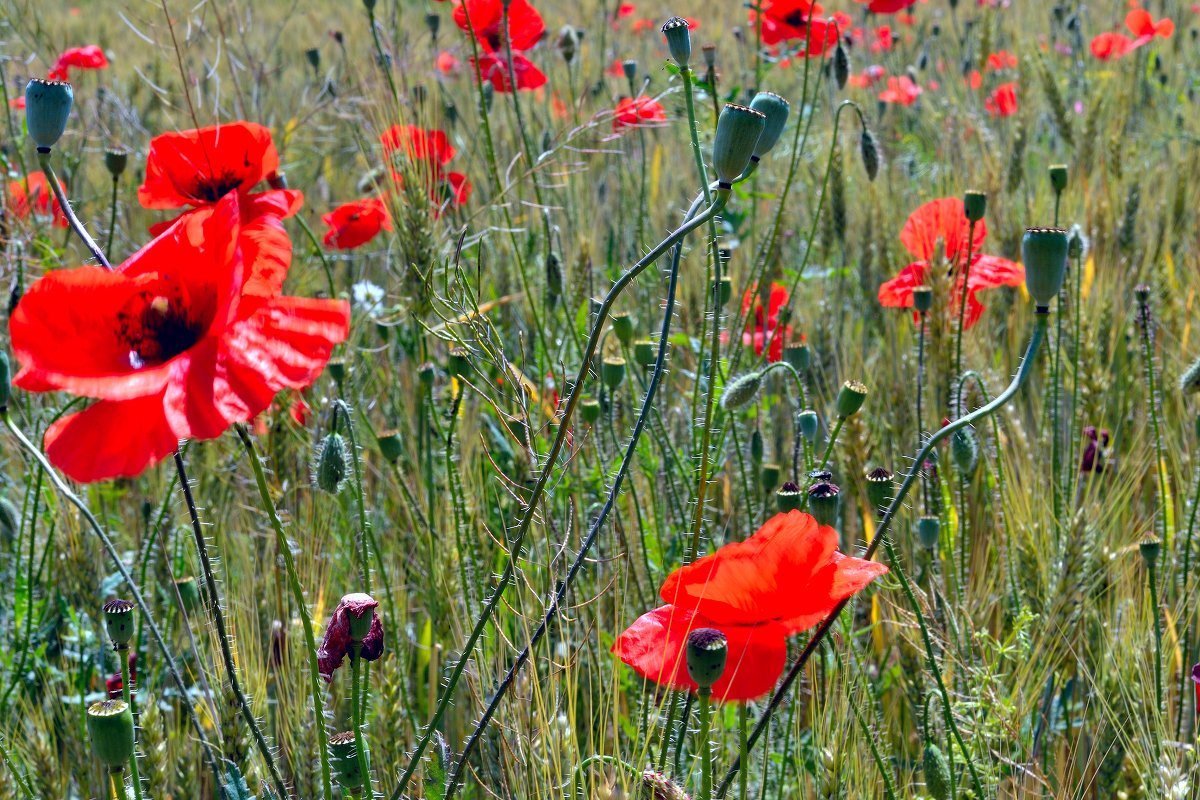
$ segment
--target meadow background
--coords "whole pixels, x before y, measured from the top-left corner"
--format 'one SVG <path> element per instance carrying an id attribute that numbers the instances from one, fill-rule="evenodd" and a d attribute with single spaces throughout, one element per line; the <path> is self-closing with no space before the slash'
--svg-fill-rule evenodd
<path id="1" fill-rule="evenodd" d="M 378 136 L 398 122 L 446 132 L 473 193 L 433 214 L 416 180 L 389 199 L 395 229 L 352 251 L 319 250 L 295 219 L 286 223 L 296 250 L 287 293 L 354 299 L 352 331 L 336 366 L 301 396 L 283 396 L 253 428 L 290 538 L 318 637 L 339 597 L 360 588 L 356 545 L 365 513 L 375 536 L 373 589 L 386 629 L 385 656 L 370 665 L 368 725 L 375 791 L 389 796 L 508 557 L 511 531 L 555 432 L 556 402 L 569 391 L 598 298 L 624 269 L 677 225 L 698 188 L 682 92 L 658 27 L 672 13 L 695 19 L 693 66 L 705 78 L 701 44 L 714 42 L 716 82 L 696 94 L 700 144 L 710 144 L 718 101 L 746 101 L 757 86 L 792 101 L 784 139 L 735 195 L 718 225 L 733 297 L 719 318 L 727 337 L 710 387 L 711 267 L 699 233 L 686 246 L 665 383 L 624 491 L 548 635 L 501 705 L 467 770 L 464 798 L 645 797 L 636 769 L 655 761 L 670 695 L 656 692 L 609 652 L 616 635 L 656 602 L 658 585 L 685 556 L 705 462 L 701 551 L 749 536 L 774 510 L 782 481 L 808 482 L 794 467 L 796 393 L 775 373 L 751 405 L 727 414 L 708 398 L 760 360 L 742 341 L 747 298 L 772 281 L 787 286 L 790 336 L 810 346 L 805 400 L 821 421 L 812 449 L 823 453 L 842 381 L 862 380 L 870 395 L 840 432 L 829 465 L 841 493 L 842 550 L 855 552 L 875 529 L 864 470 L 908 471 L 921 434 L 953 415 L 953 329 L 946 281 L 934 286 L 923 421 L 916 418 L 918 332 L 910 311 L 880 306 L 877 289 L 911 260 L 898 239 L 906 217 L 925 201 L 978 189 L 988 195 L 986 253 L 1017 259 L 1024 228 L 1054 223 L 1050 165 L 1069 166 L 1058 221 L 1087 237 L 1087 253 L 1071 269 L 1032 379 L 993 422 L 978 427 L 979 467 L 962 471 L 944 451 L 928 498 L 913 499 L 891 534 L 925 613 L 967 752 L 952 746 L 935 710 L 931 736 L 985 777 L 973 797 L 1196 797 L 1195 602 L 1190 562 L 1198 487 L 1196 402 L 1179 380 L 1196 356 L 1198 10 L 1181 0 L 1143 3 L 1176 29 L 1118 60 L 1094 58 L 1092 37 L 1122 27 L 1130 2 L 931 1 L 908 8 L 909 21 L 831 0 L 864 34 L 847 48 L 853 77 L 876 65 L 925 89 L 911 106 L 878 100 L 888 83 L 838 88 L 826 60 L 756 58 L 754 27 L 743 3 L 575 2 L 537 0 L 547 36 L 527 54 L 549 79 L 544 88 L 489 98 L 490 156 L 468 38 L 452 21 L 450 3 L 380 1 L 374 8 L 378 50 L 364 4 L 350 0 L 152 2 L 7 0 L 0 8 L 0 69 L 10 99 L 69 47 L 99 44 L 111 66 L 74 74 L 76 106 L 56 164 L 79 216 L 110 247 L 115 261 L 137 250 L 163 216 L 135 201 L 149 139 L 160 133 L 244 118 L 271 127 L 288 183 L 306 196 L 300 216 L 320 239 L 322 213 L 369 194 L 384 162 Z M 109 797 L 104 773 L 89 751 L 82 710 L 118 667 L 102 629 L 101 604 L 120 593 L 120 578 L 78 515 L 7 438 L 0 456 L 0 721 L 0 796 L 50 798 Z M 926 699 L 933 686 L 916 620 L 893 574 L 862 593 L 808 666 L 751 759 L 748 792 L 761 798 L 923 797 Z M 320 797 L 316 739 L 299 618 L 244 452 L 230 435 L 189 445 L 185 454 L 215 565 L 243 687 L 296 797 Z M 628 361 L 619 386 L 590 380 L 584 395 L 601 403 L 594 423 L 577 419 L 508 589 L 457 685 L 441 730 L 453 755 L 540 619 L 598 509 L 632 427 L 646 378 L 631 344 L 606 334 L 602 355 Z M 268 776 L 225 680 L 215 630 L 202 604 L 178 606 L 173 586 L 200 574 L 185 505 L 168 462 L 139 477 L 80 488 L 134 571 L 185 672 L 208 736 L 262 797 Z M 143 634 L 137 664 L 142 774 L 151 797 L 210 797 L 216 789 L 170 681 Z M 1009 382 L 1030 334 L 1033 310 L 1021 287 L 983 293 L 986 312 L 964 335 L 964 365 L 978 372 L 962 403 L 973 409 Z M 44 270 L 84 263 L 86 253 L 63 227 L 8 211 L 0 228 L 3 280 L 15 297 Z M 310 480 L 314 449 L 330 429 L 337 397 L 353 408 L 362 480 L 333 495 Z M 658 336 L 665 283 L 651 268 L 618 303 L 640 341 Z M 9 182 L 36 168 L 19 109 L 0 108 L 0 145 Z M 12 415 L 34 441 L 71 398 L 14 392 Z M 666 121 L 613 131 L 620 98 L 644 94 L 661 101 Z M 698 789 L 697 742 L 685 735 L 664 770 L 691 795 Z M 714 732 L 719 779 L 737 751 L 737 710 L 721 706 Z M 349 683 L 335 679 L 322 710 L 332 731 L 349 729 Z M 1103 470 L 1079 471 L 1088 426 L 1109 432 Z M 1156 598 L 1138 545 L 1148 532 L 1162 540 Z M 882 164 L 872 182 L 859 155 L 862 122 L 877 140 Z M 919 514 L 940 516 L 939 546 L 924 547 L 913 528 Z M 428 761 L 407 794 L 438 798 L 438 769 Z M 989 93 L 1015 81 L 1015 112 L 990 113 Z M 114 186 L 103 154 L 125 147 L 130 165 Z M 399 458 L 387 460 L 375 435 L 398 430 Z M 569 61 L 558 42 L 564 25 L 583 32 Z M 987 56 L 1003 51 L 1017 60 L 989 70 Z M 1148 285 L 1148 322 L 1134 294 Z"/>

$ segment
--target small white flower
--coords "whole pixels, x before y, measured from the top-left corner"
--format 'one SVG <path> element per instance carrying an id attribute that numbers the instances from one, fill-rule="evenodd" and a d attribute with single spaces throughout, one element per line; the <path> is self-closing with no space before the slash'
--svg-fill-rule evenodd
<path id="1" fill-rule="evenodd" d="M 369 281 L 361 281 L 352 286 L 353 303 L 355 307 L 365 313 L 374 320 L 383 312 L 382 302 L 385 296 L 385 289 Z"/>

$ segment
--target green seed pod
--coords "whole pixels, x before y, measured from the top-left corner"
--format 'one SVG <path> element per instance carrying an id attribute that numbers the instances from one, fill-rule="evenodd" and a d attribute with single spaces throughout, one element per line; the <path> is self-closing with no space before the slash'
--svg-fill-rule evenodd
<path id="1" fill-rule="evenodd" d="M 933 296 L 933 292 L 931 286 L 922 285 L 913 288 L 913 306 L 915 310 L 921 313 L 928 312 L 932 306 Z"/>
<path id="2" fill-rule="evenodd" d="M 892 472 L 884 468 L 879 467 L 866 472 L 865 477 L 866 491 L 869 503 L 877 510 L 886 508 L 891 502 L 895 494 L 895 485 Z"/>
<path id="3" fill-rule="evenodd" d="M 632 82 L 636 77 L 638 64 L 636 60 L 632 59 L 627 59 L 622 62 L 622 71 L 627 80 Z"/>
<path id="4" fill-rule="evenodd" d="M 9 359 L 6 352 L 0 350 L 0 412 L 6 411 L 11 392 L 11 369 Z"/>
<path id="5" fill-rule="evenodd" d="M 932 742 L 926 745 L 923 755 L 923 766 L 926 788 L 929 794 L 936 800 L 948 800 L 951 796 L 951 777 L 948 763 L 944 755 L 938 747 Z"/>
<path id="6" fill-rule="evenodd" d="M 436 39 L 440 29 L 440 17 L 438 14 L 430 12 L 425 15 L 425 20 L 427 28 L 430 32 L 431 38 Z"/>
<path id="7" fill-rule="evenodd" d="M 723 307 L 728 304 L 732 296 L 732 280 L 728 275 L 722 276 L 716 289 L 717 301 L 719 307 Z"/>
<path id="8" fill-rule="evenodd" d="M 37 79 L 29 80 L 25 91 L 27 131 L 40 152 L 47 153 L 59 141 L 65 129 L 73 103 L 73 89 L 68 82 Z"/>
<path id="9" fill-rule="evenodd" d="M 1144 305 L 1149 301 L 1151 293 L 1151 289 L 1149 285 L 1142 283 L 1136 285 L 1134 289 L 1134 294 L 1138 303 Z"/>
<path id="10" fill-rule="evenodd" d="M 1139 550 L 1144 561 L 1148 568 L 1152 568 L 1156 565 L 1161 549 L 1161 542 L 1158 537 L 1151 533 L 1146 533 L 1143 537 L 1139 544 Z"/>
<path id="11" fill-rule="evenodd" d="M 784 483 L 780 489 L 776 492 L 776 505 L 779 513 L 785 513 L 795 510 L 799 510 L 803 501 L 803 496 L 797 484 L 789 481 Z"/>
<path id="12" fill-rule="evenodd" d="M 104 604 L 103 610 L 107 632 L 116 649 L 123 649 L 127 647 L 133 636 L 135 631 L 133 611 L 136 607 L 134 603 L 123 599 L 114 599 Z"/>
<path id="13" fill-rule="evenodd" d="M 335 382 L 340 384 L 344 381 L 346 374 L 346 367 L 344 359 L 340 358 L 331 358 L 327 363 L 327 368 L 331 377 Z"/>
<path id="14" fill-rule="evenodd" d="M 819 482 L 808 488 L 809 511 L 820 525 L 835 527 L 837 523 L 840 500 L 840 489 L 837 485 L 830 482 Z"/>
<path id="15" fill-rule="evenodd" d="M 338 782 L 346 789 L 356 791 L 362 788 L 365 782 L 365 777 L 361 770 L 353 731 L 346 731 L 335 734 L 329 738 L 329 748 Z M 364 747 L 366 747 L 366 736 L 363 732 Z M 369 747 L 366 759 L 369 764 Z"/>
<path id="16" fill-rule="evenodd" d="M 768 493 L 774 490 L 779 484 L 781 469 L 778 464 L 768 463 L 762 465 L 760 473 L 761 488 Z"/>
<path id="17" fill-rule="evenodd" d="M 447 365 L 447 370 L 451 376 L 458 378 L 462 377 L 468 373 L 470 368 L 469 353 L 466 348 L 458 347 L 450 349 Z"/>
<path id="18" fill-rule="evenodd" d="M 807 370 L 811 363 L 811 350 L 807 344 L 800 344 L 798 345 L 789 345 L 785 347 L 783 352 L 784 360 L 798 372 L 803 372 Z"/>
<path id="19" fill-rule="evenodd" d="M 321 59 L 319 49 L 315 48 L 311 48 L 306 50 L 304 55 L 306 59 L 315 72 L 319 71 Z"/>
<path id="20" fill-rule="evenodd" d="M 856 381 L 846 381 L 841 388 L 836 400 L 836 412 L 839 418 L 845 419 L 857 413 L 864 403 L 868 392 L 867 388 L 863 383 Z"/>
<path id="21" fill-rule="evenodd" d="M 657 348 L 654 342 L 650 340 L 643 339 L 638 341 L 634 345 L 634 360 L 640 367 L 645 368 L 651 366 L 656 362 L 657 354 Z"/>
<path id="22" fill-rule="evenodd" d="M 381 455 L 390 463 L 396 463 L 402 455 L 403 448 L 399 433 L 393 430 L 384 432 L 378 435 L 377 441 Z"/>
<path id="23" fill-rule="evenodd" d="M 567 64 L 571 64 L 577 53 L 579 42 L 579 37 L 575 28 L 570 25 L 566 25 L 561 29 L 557 42 L 557 47 L 562 57 Z"/>
<path id="24" fill-rule="evenodd" d="M 8 497 L 0 495 L 0 541 L 7 543 L 13 542 L 20 527 L 18 510 Z"/>
<path id="25" fill-rule="evenodd" d="M 833 57 L 833 73 L 839 90 L 844 89 L 847 83 L 850 70 L 849 57 L 843 45 L 839 42 L 835 49 Z"/>
<path id="26" fill-rule="evenodd" d="M 727 189 L 742 175 L 749 163 L 766 123 L 766 115 L 747 107 L 728 103 L 720 113 L 713 141 L 713 165 L 720 185 Z"/>
<path id="27" fill-rule="evenodd" d="M 312 469 L 314 485 L 321 490 L 335 495 L 340 492 L 348 474 L 348 449 L 342 436 L 337 433 L 330 433 L 318 445 Z"/>
<path id="28" fill-rule="evenodd" d="M 880 166 L 880 155 L 877 142 L 872 132 L 864 126 L 860 138 L 860 153 L 864 167 L 870 181 L 874 181 L 877 176 Z"/>
<path id="29" fill-rule="evenodd" d="M 689 676 L 701 689 L 710 689 L 721 677 L 725 670 L 728 649 L 726 635 L 721 631 L 711 628 L 700 628 L 689 632 L 686 649 L 686 663 Z"/>
<path id="30" fill-rule="evenodd" d="M 756 429 L 751 433 L 750 444 L 750 453 L 752 461 L 756 464 L 761 464 L 764 454 L 764 440 L 760 430 Z"/>
<path id="31" fill-rule="evenodd" d="M 1087 241 L 1083 234 L 1080 226 L 1077 224 L 1072 226 L 1068 243 L 1068 257 L 1072 260 L 1080 260 L 1086 252 L 1087 248 Z"/>
<path id="32" fill-rule="evenodd" d="M 970 427 L 965 427 L 954 432 L 951 437 L 951 455 L 958 470 L 967 478 L 972 478 L 978 466 L 979 448 L 977 436 Z"/>
<path id="33" fill-rule="evenodd" d="M 110 699 L 93 703 L 87 710 L 87 726 L 91 748 L 95 756 L 113 773 L 122 772 L 134 749 L 134 724 L 129 706 L 122 700 Z"/>
<path id="34" fill-rule="evenodd" d="M 814 440 L 818 431 L 818 417 L 815 411 L 811 410 L 805 410 L 798 413 L 796 417 L 796 421 L 802 435 L 810 442 Z"/>
<path id="35" fill-rule="evenodd" d="M 189 612 L 194 611 L 200 607 L 200 596 L 197 582 L 194 576 L 188 576 L 174 580 L 175 587 L 179 594 L 184 609 Z"/>
<path id="36" fill-rule="evenodd" d="M 621 343 L 627 346 L 633 341 L 634 329 L 633 319 L 628 312 L 624 312 L 612 315 L 611 320 L 613 331 Z"/>
<path id="37" fill-rule="evenodd" d="M 564 287 L 563 275 L 561 265 L 561 260 L 557 253 L 551 251 L 546 261 L 546 284 L 548 297 L 551 301 L 556 303 L 558 298 L 562 295 Z"/>
<path id="38" fill-rule="evenodd" d="M 982 220 L 986 212 L 987 204 L 987 196 L 981 191 L 970 190 L 965 193 L 963 201 L 964 205 L 964 212 L 968 221 L 975 222 Z"/>
<path id="39" fill-rule="evenodd" d="M 786 126 L 790 111 L 790 105 L 786 99 L 774 93 L 763 91 L 757 93 L 750 104 L 750 108 L 763 114 L 765 118 L 764 128 L 755 147 L 752 159 L 758 161 L 775 147 Z"/>
<path id="40" fill-rule="evenodd" d="M 1060 164 L 1049 166 L 1049 177 L 1053 190 L 1057 193 L 1063 192 L 1067 186 L 1068 180 L 1068 169 L 1066 165 Z"/>
<path id="41" fill-rule="evenodd" d="M 599 420 L 602 412 L 602 408 L 598 400 L 594 398 L 586 398 L 581 400 L 579 406 L 582 419 L 588 424 L 592 424 Z"/>
<path id="42" fill-rule="evenodd" d="M 125 170 L 127 165 L 129 152 L 123 148 L 112 148 L 106 150 L 104 159 L 106 168 L 114 179 L 118 178 Z"/>
<path id="43" fill-rule="evenodd" d="M 376 4 L 376 0 L 362 0 L 364 6 L 368 13 L 373 13 Z"/>
<path id="44" fill-rule="evenodd" d="M 1038 309 L 1047 309 L 1060 290 L 1065 276 L 1067 252 L 1069 243 L 1067 231 L 1062 229 L 1042 228 L 1028 228 L 1025 233 L 1022 243 L 1022 254 L 1026 275 L 1026 286 Z"/>
<path id="45" fill-rule="evenodd" d="M 727 411 L 742 407 L 752 401 L 756 396 L 762 382 L 762 372 L 752 372 L 738 377 L 727 385 L 720 399 L 721 407 Z"/>
<path id="46" fill-rule="evenodd" d="M 672 16 L 662 25 L 661 30 L 666 38 L 669 52 L 671 56 L 681 68 L 688 66 L 692 50 L 689 25 L 686 20 L 676 16 Z"/>
<path id="47" fill-rule="evenodd" d="M 922 546 L 933 551 L 937 547 L 940 539 L 940 521 L 938 517 L 934 516 L 922 516 L 917 523 L 917 532 L 918 538 Z"/>
<path id="48" fill-rule="evenodd" d="M 602 363 L 601 376 L 603 383 L 611 389 L 615 389 L 623 383 L 626 373 L 626 362 L 622 357 L 618 356 L 605 357 Z"/>

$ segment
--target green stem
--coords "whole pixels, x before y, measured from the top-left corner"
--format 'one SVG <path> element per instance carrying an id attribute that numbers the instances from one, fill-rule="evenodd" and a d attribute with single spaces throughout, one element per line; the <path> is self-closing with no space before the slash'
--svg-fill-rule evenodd
<path id="1" fill-rule="evenodd" d="M 113 789 L 114 796 L 120 800 L 128 800 L 128 795 L 124 779 L 124 774 L 123 770 L 118 769 L 110 771 L 110 778 Z"/>
<path id="2" fill-rule="evenodd" d="M 839 416 L 831 433 L 823 456 L 818 468 L 819 471 L 825 469 L 831 457 L 832 451 L 842 428 L 846 420 L 844 416 Z"/>
<path id="3" fill-rule="evenodd" d="M 1155 648 L 1155 679 L 1156 717 L 1161 714 L 1163 706 L 1162 660 L 1162 643 L 1161 616 L 1158 599 L 1158 590 L 1155 565 L 1148 561 L 1148 579 L 1154 622 Z M 1160 737 L 1155 736 L 1156 750 Z"/>
<path id="4" fill-rule="evenodd" d="M 738 703 L 739 756 L 744 762 L 748 757 L 747 739 L 748 735 L 748 710 L 746 702 Z M 739 800 L 746 800 L 747 796 L 748 770 L 742 770 L 739 774 Z"/>
<path id="5" fill-rule="evenodd" d="M 367 9 L 369 24 L 372 34 L 374 44 L 379 62 L 380 68 L 384 73 L 388 83 L 394 101 L 399 102 L 399 94 L 392 75 L 389 61 L 385 54 L 380 41 L 377 28 L 374 9 L 374 3 L 367 5 Z"/>
<path id="6" fill-rule="evenodd" d="M 336 299 L 337 295 L 333 278 L 331 266 L 325 253 L 322 244 L 301 214 L 297 214 L 294 218 L 305 233 L 319 258 L 327 281 L 327 286 L 328 294 L 331 299 Z"/>
<path id="7" fill-rule="evenodd" d="M 1167 523 L 1166 501 L 1167 497 L 1167 482 L 1159 421 L 1158 406 L 1150 328 L 1153 323 L 1147 301 L 1139 301 L 1139 313 L 1141 320 L 1144 367 L 1148 389 L 1148 397 L 1155 444 L 1155 472 L 1158 483 L 1157 515 L 1158 519 L 1156 524 L 1164 548 L 1170 550 L 1171 545 Z"/>
<path id="8" fill-rule="evenodd" d="M 699 722 L 700 726 L 697 742 L 701 750 L 702 773 L 701 778 L 701 789 L 697 800 L 712 800 L 712 783 L 713 767 L 712 746 L 709 740 L 710 724 L 710 705 L 711 687 L 701 687 L 697 692 Z"/>
<path id="9" fill-rule="evenodd" d="M 373 796 L 373 791 L 371 787 L 370 768 L 363 735 L 363 728 L 365 724 L 365 689 L 362 685 L 362 659 L 361 654 L 362 642 L 353 642 L 351 658 L 352 666 L 352 711 L 355 739 L 355 746 L 359 769 L 368 797 Z"/>
<path id="10" fill-rule="evenodd" d="M 249 458 L 262 504 L 268 516 L 276 538 L 277 547 L 284 560 L 286 572 L 301 618 L 306 647 L 308 653 L 310 676 L 310 691 L 317 728 L 324 800 L 332 800 L 332 789 L 327 736 L 323 710 L 324 705 L 321 695 L 319 668 L 311 616 L 307 607 L 291 549 L 272 498 L 260 457 L 244 426 L 238 423 L 235 428 Z"/>
<path id="11" fill-rule="evenodd" d="M 131 692 L 128 660 L 128 645 L 123 645 L 117 650 L 121 673 L 123 701 L 129 706 L 132 715 L 136 718 L 136 713 L 133 696 Z M 142 799 L 137 753 L 136 728 L 135 724 L 135 744 L 129 760 L 131 777 L 134 789 L 135 800 Z"/>
<path id="12" fill-rule="evenodd" d="M 112 269 L 106 256 L 83 226 L 75 214 L 57 178 L 50 161 L 50 150 L 39 148 L 38 157 L 39 163 L 58 203 L 71 228 L 83 242 L 95 260 L 104 267 Z"/>
<path id="13" fill-rule="evenodd" d="M 114 236 L 119 184 L 119 176 L 114 174 L 112 182 L 112 189 L 110 205 L 110 222 L 108 230 L 105 252 L 106 258 L 111 258 L 111 250 Z"/>
<path id="14" fill-rule="evenodd" d="M 958 376 L 961 372 L 962 364 L 962 342 L 965 318 L 965 311 L 968 300 L 968 288 L 976 220 L 969 221 L 968 245 L 966 259 L 963 265 L 962 273 L 963 287 L 960 299 L 960 305 L 956 335 L 955 358 L 955 368 L 954 375 Z"/>

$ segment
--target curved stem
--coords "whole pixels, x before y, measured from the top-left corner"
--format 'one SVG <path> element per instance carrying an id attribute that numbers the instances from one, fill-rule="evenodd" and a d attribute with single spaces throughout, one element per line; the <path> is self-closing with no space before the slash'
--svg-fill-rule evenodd
<path id="1" fill-rule="evenodd" d="M 39 163 L 58 203 L 71 228 L 83 242 L 95 260 L 104 267 L 111 269 L 111 265 L 103 252 L 83 226 L 75 214 L 59 182 L 50 162 L 50 151 L 39 148 L 38 157 Z"/>

